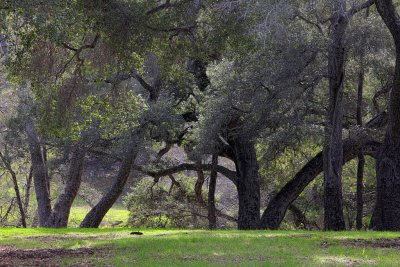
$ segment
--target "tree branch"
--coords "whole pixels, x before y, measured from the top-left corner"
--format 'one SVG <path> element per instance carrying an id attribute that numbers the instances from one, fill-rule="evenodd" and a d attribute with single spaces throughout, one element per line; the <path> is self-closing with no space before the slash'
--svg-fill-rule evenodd
<path id="1" fill-rule="evenodd" d="M 374 1 L 373 0 L 369 0 L 361 4 L 354 6 L 349 10 L 346 13 L 346 17 L 350 18 L 357 13 L 362 10 L 366 8 L 367 8 L 371 7 L 374 3 Z"/>
<path id="2" fill-rule="evenodd" d="M 166 0 L 165 3 L 158 6 L 154 8 L 147 11 L 146 13 L 147 15 L 151 15 L 160 11 L 163 10 L 171 8 L 178 7 L 188 2 L 188 0 L 186 0 L 176 3 L 171 3 L 171 1 L 170 0 Z"/>
<path id="3" fill-rule="evenodd" d="M 213 170 L 214 166 L 211 164 L 196 164 L 184 163 L 179 165 L 165 169 L 161 170 L 154 171 L 150 170 L 147 170 L 139 166 L 134 166 L 134 169 L 153 177 L 161 177 L 170 175 L 178 172 L 187 171 L 198 171 L 202 170 L 209 171 Z M 230 180 L 237 186 L 238 178 L 236 172 L 229 169 L 220 165 L 216 165 L 218 166 L 215 166 L 215 170 Z"/>
<path id="4" fill-rule="evenodd" d="M 110 84 L 117 85 L 124 81 L 128 80 L 132 78 L 136 79 L 139 83 L 145 90 L 149 92 L 151 101 L 152 100 L 154 100 L 156 96 L 157 92 L 156 93 L 156 88 L 151 85 L 145 81 L 143 77 L 137 73 L 136 69 L 132 69 L 129 73 L 123 73 L 119 72 L 109 79 L 106 79 L 105 82 Z"/>

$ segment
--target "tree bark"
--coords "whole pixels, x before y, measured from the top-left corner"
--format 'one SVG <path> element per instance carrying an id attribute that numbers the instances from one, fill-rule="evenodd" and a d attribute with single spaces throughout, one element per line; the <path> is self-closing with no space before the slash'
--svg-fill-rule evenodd
<path id="1" fill-rule="evenodd" d="M 239 230 L 259 229 L 260 225 L 260 181 L 258 171 L 259 168 L 256 155 L 255 145 L 253 141 L 249 140 L 242 136 L 238 136 L 232 141 L 232 145 L 235 156 L 235 162 L 239 178 L 237 185 L 239 204 L 238 227 Z"/>
<path id="2" fill-rule="evenodd" d="M 52 211 L 47 220 L 45 225 L 46 227 L 55 228 L 67 227 L 68 223 L 68 220 L 71 208 L 80 187 L 82 179 L 82 174 L 84 162 L 86 151 L 86 147 L 82 144 L 77 144 L 74 148 L 74 150 L 72 154 L 69 168 L 68 179 L 62 193 L 58 196 L 57 201 Z"/>
<path id="3" fill-rule="evenodd" d="M 326 138 L 324 149 L 324 215 L 324 230 L 345 230 L 345 223 L 343 213 L 342 184 L 342 178 L 343 148 L 342 143 L 343 97 L 345 50 L 343 43 L 345 32 L 347 25 L 345 1 L 341 0 L 336 0 L 333 4 L 333 15 L 331 27 L 330 40 L 331 44 L 329 48 L 328 59 L 329 87 L 329 102 L 327 124 L 325 128 Z"/>
<path id="4" fill-rule="evenodd" d="M 364 203 L 363 198 L 364 185 L 363 180 L 364 172 L 365 160 L 364 156 L 362 152 L 359 152 L 358 156 L 357 177 L 357 182 L 356 203 L 356 228 L 357 230 L 361 230 L 363 226 L 363 207 Z"/>
<path id="5" fill-rule="evenodd" d="M 356 208 L 356 229 L 361 231 L 363 224 L 363 207 L 364 203 L 363 198 L 363 192 L 364 188 L 363 181 L 364 171 L 365 159 L 361 149 L 358 155 L 357 177 Z M 365 74 L 363 64 L 363 53 L 362 51 L 361 62 L 361 69 L 359 75 L 358 88 L 357 111 L 357 123 L 361 128 L 363 124 L 362 115 L 362 106 L 363 96 L 364 78 Z"/>
<path id="6" fill-rule="evenodd" d="M 137 156 L 140 144 L 140 140 L 142 140 L 143 130 L 144 129 L 140 129 L 132 134 L 130 145 L 128 145 L 129 149 L 126 153 L 124 158 L 119 169 L 116 179 L 110 189 L 100 200 L 89 212 L 81 223 L 79 228 L 97 228 L 100 224 L 106 214 L 120 196 L 122 193 L 126 183 L 129 177 L 132 167 Z"/>
<path id="7" fill-rule="evenodd" d="M 384 141 L 379 154 L 376 167 L 377 177 L 377 184 L 376 203 L 371 222 L 370 228 L 377 230 L 391 230 L 400 231 L 400 137 L 400 19 L 392 0 L 375 0 L 378 12 L 391 33 L 394 40 L 396 51 L 396 62 L 393 86 L 390 96 L 389 103 L 389 120 Z"/>
<path id="8" fill-rule="evenodd" d="M 40 227 L 44 227 L 49 216 L 51 212 L 51 208 L 50 195 L 48 185 L 47 169 L 45 164 L 41 147 L 40 141 L 35 128 L 33 121 L 29 120 L 27 123 L 25 128 L 27 135 L 29 146 L 29 150 L 31 158 L 34 182 L 36 197 L 38 208 L 38 218 Z"/>
<path id="9" fill-rule="evenodd" d="M 202 189 L 203 185 L 205 181 L 205 178 L 204 173 L 202 170 L 198 170 L 197 173 L 198 178 L 195 185 L 195 192 L 196 200 L 199 204 L 203 204 L 205 203 L 203 198 Z"/>
<path id="10" fill-rule="evenodd" d="M 216 211 L 215 198 L 216 187 L 217 175 L 218 175 L 217 171 L 213 169 L 210 174 L 209 186 L 208 197 L 208 214 L 209 228 L 210 230 L 215 229 L 216 229 L 217 223 Z M 212 165 L 217 167 L 218 163 L 218 154 L 217 156 L 216 154 L 212 156 Z"/>
<path id="11" fill-rule="evenodd" d="M 24 208 L 25 214 L 27 214 L 29 206 L 30 198 L 30 193 L 32 181 L 33 175 L 33 171 L 31 166 L 30 169 L 29 173 L 27 177 L 25 193 L 24 204 Z"/>

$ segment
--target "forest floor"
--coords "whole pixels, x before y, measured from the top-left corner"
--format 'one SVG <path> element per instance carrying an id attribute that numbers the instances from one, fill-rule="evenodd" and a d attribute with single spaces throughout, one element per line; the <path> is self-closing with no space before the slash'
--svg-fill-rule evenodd
<path id="1" fill-rule="evenodd" d="M 89 229 L 17 229 L 5 228 L 0 230 L 0 266 L 240 266 L 364 266 L 368 265 L 387 266 L 399 266 L 400 260 L 400 233 L 380 232 L 343 232 L 337 233 L 327 232 L 287 231 L 246 231 L 218 230 L 214 231 L 198 230 L 162 230 L 115 228 Z M 131 233 L 135 231 L 142 233 L 141 235 Z"/>

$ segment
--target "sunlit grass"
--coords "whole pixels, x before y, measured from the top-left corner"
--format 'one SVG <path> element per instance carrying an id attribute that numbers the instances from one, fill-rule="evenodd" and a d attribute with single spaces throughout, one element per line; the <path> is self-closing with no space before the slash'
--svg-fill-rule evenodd
<path id="1" fill-rule="evenodd" d="M 280 231 L 254 231 L 220 230 L 215 231 L 178 229 L 174 230 L 146 229 L 114 228 L 90 229 L 38 229 L 0 229 L 0 246 L 11 245 L 22 249 L 31 248 L 51 248 L 76 249 L 82 247 L 106 248 L 107 253 L 89 259 L 93 264 L 101 266 L 227 266 L 362 266 L 375 265 L 379 266 L 396 266 L 400 260 L 399 248 L 383 248 L 367 246 L 352 246 L 345 242 L 356 239 L 375 240 L 386 238 L 398 238 L 400 233 L 390 232 L 338 232 Z M 80 258 L 63 258 L 58 264 L 72 265 L 79 262 Z M 141 231 L 144 235 L 131 235 L 131 231 Z"/>
<path id="2" fill-rule="evenodd" d="M 119 207 L 110 209 L 104 218 L 101 227 L 125 227 L 129 217 L 129 211 L 121 207 Z M 68 226 L 71 227 L 78 227 L 79 225 L 85 217 L 88 212 L 92 209 L 88 206 L 79 206 L 77 207 L 73 207 L 70 214 Z"/>

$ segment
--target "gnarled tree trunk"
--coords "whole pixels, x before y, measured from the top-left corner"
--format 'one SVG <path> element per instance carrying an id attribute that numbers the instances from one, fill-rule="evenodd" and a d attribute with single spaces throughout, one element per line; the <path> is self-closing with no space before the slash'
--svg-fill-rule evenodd
<path id="1" fill-rule="evenodd" d="M 239 204 L 238 229 L 242 230 L 259 229 L 260 225 L 260 181 L 258 172 L 259 168 L 257 160 L 255 146 L 253 141 L 249 140 L 242 136 L 239 136 L 232 140 L 232 145 L 235 156 L 235 160 L 238 176 L 239 177 L 237 185 Z"/>
<path id="2" fill-rule="evenodd" d="M 329 98 L 328 117 L 326 129 L 326 139 L 323 153 L 324 157 L 323 165 L 324 171 L 324 230 L 345 230 L 345 223 L 343 213 L 342 186 L 342 169 L 343 157 L 342 134 L 343 106 L 342 100 L 343 96 L 344 72 L 344 63 L 345 49 L 343 45 L 344 36 L 347 25 L 345 1 L 341 0 L 335 0 L 333 4 L 333 19 L 332 19 L 330 39 L 331 44 L 329 48 L 328 61 L 329 87 Z"/>
<path id="3" fill-rule="evenodd" d="M 71 159 L 69 168 L 68 179 L 62 193 L 58 196 L 57 201 L 53 209 L 46 222 L 45 226 L 47 227 L 54 228 L 67 227 L 68 223 L 69 214 L 74 200 L 77 194 L 81 184 L 82 178 L 82 174 L 84 162 L 86 152 L 86 148 L 83 144 L 78 144 L 74 149 Z"/>

